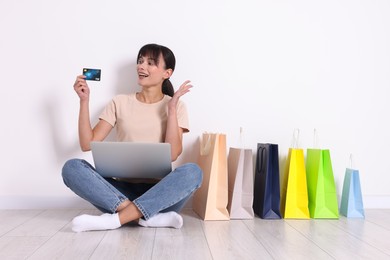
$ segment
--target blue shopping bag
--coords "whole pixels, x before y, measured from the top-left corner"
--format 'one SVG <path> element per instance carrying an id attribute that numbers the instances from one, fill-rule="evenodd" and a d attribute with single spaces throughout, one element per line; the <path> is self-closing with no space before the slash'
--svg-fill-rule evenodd
<path id="1" fill-rule="evenodd" d="M 281 219 L 280 204 L 280 192 L 279 169 L 278 148 L 278 144 L 263 144 L 259 143 L 257 147 L 257 152 L 255 172 L 254 197 L 253 207 L 255 214 L 264 219 Z"/>
<path id="2" fill-rule="evenodd" d="M 359 171 L 354 169 L 347 168 L 345 174 L 343 186 L 341 202 L 340 209 L 340 214 L 341 214 L 349 218 L 365 218 L 362 196 L 360 181 L 359 175 Z"/>

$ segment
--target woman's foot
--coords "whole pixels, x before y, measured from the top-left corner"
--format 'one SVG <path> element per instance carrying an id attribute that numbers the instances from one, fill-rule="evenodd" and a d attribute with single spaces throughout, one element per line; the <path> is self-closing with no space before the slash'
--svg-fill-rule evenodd
<path id="1" fill-rule="evenodd" d="M 177 213 L 173 211 L 169 212 L 163 213 L 159 213 L 155 215 L 147 220 L 141 219 L 139 219 L 139 225 L 146 227 L 172 227 L 177 229 L 181 228 L 183 224 L 183 220 L 181 216 Z"/>
<path id="2" fill-rule="evenodd" d="M 121 226 L 118 213 L 112 214 L 111 214 L 106 213 L 99 216 L 87 215 L 86 214 L 75 217 L 72 222 L 72 230 L 75 232 L 79 232 L 97 230 L 109 230 L 118 228 Z"/>

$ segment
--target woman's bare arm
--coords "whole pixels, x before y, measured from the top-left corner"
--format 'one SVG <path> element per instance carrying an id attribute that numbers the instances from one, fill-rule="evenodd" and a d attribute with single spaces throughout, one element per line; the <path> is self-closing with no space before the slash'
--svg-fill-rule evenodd
<path id="1" fill-rule="evenodd" d="M 90 91 L 88 85 L 85 80 L 85 76 L 81 75 L 77 77 L 73 87 L 80 99 L 80 103 L 79 118 L 78 124 L 79 140 L 80 146 L 82 151 L 90 151 L 90 141 L 102 141 L 109 134 L 113 127 L 107 122 L 101 119 L 93 129 L 90 121 L 89 103 Z"/>
<path id="2" fill-rule="evenodd" d="M 189 92 L 189 90 L 192 86 L 189 81 L 185 81 L 175 93 L 170 101 L 168 105 L 168 113 L 167 128 L 166 133 L 165 142 L 171 144 L 171 155 L 172 161 L 175 161 L 182 152 L 182 141 L 183 129 L 179 127 L 177 117 L 177 104 L 180 97 Z"/>

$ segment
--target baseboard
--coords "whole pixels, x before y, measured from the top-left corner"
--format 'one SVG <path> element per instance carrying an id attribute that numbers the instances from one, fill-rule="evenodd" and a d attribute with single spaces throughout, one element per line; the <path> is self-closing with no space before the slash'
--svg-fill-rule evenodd
<path id="1" fill-rule="evenodd" d="M 29 196 L 8 196 L 6 197 L 0 197 L 0 209 L 65 209 L 86 209 L 95 208 L 91 204 L 80 198 L 76 196 L 51 197 Z"/>
<path id="2" fill-rule="evenodd" d="M 91 209 L 95 208 L 91 204 L 77 196 L 50 197 L 26 196 L 0 196 L 0 209 Z M 190 199 L 184 208 L 192 208 L 192 200 Z"/>
<path id="3" fill-rule="evenodd" d="M 363 197 L 363 202 L 364 208 L 390 208 L 390 195 L 380 196 L 372 195 L 368 195 Z"/>
<path id="4" fill-rule="evenodd" d="M 23 196 L 0 196 L 0 209 L 62 209 L 66 208 L 81 209 L 86 209 L 93 208 L 93 206 L 84 200 L 76 196 L 51 197 Z M 363 197 L 364 208 L 390 208 L 390 195 L 380 196 L 368 195 Z M 186 208 L 192 208 L 192 202 L 191 200 L 186 204 Z"/>

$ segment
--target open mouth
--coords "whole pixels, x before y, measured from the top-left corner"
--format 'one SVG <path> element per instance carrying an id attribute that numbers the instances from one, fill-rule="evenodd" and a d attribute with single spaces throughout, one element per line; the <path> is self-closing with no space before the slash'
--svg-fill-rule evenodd
<path id="1" fill-rule="evenodd" d="M 144 73 L 138 73 L 138 77 L 141 78 L 146 78 L 150 75 L 148 75 Z"/>

